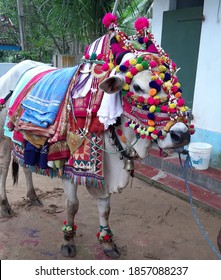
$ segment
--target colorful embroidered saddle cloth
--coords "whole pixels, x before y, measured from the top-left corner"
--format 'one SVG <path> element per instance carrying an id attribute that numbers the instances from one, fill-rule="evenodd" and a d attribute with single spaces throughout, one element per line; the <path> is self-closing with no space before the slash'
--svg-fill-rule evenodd
<path id="1" fill-rule="evenodd" d="M 20 105 L 22 107 L 20 119 L 17 123 L 15 131 L 17 130 L 22 134 L 25 145 L 13 144 L 13 154 L 20 164 L 30 168 L 34 172 L 50 176 L 57 176 L 63 178 L 67 178 L 82 183 L 102 189 L 104 185 L 103 178 L 103 127 L 99 122 L 96 114 L 99 108 L 103 97 L 103 93 L 98 87 L 99 83 L 110 73 L 101 74 L 98 69 L 95 70 L 97 64 L 93 63 L 84 63 L 79 66 L 74 68 L 57 70 L 44 76 L 30 92 Z M 86 54 L 92 57 L 95 52 L 104 53 L 103 55 L 109 55 L 109 40 L 107 36 L 103 36 L 88 47 Z M 87 133 L 85 138 L 80 138 L 75 135 L 76 131 L 81 134 L 82 130 Z M 56 88 L 55 94 L 50 93 L 53 88 Z M 65 73 L 65 81 L 62 81 L 63 73 Z"/>

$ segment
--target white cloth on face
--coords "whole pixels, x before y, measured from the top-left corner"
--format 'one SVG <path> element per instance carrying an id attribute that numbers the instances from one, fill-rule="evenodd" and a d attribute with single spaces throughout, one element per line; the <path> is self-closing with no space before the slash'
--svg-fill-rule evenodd
<path id="1" fill-rule="evenodd" d="M 99 116 L 99 121 L 104 124 L 104 128 L 105 130 L 108 129 L 109 125 L 115 124 L 118 117 L 120 117 L 123 111 L 121 97 L 119 92 L 117 93 L 109 94 L 105 92 L 102 100 L 101 105 L 97 113 L 98 118 Z M 113 70 L 110 75 L 110 77 L 115 75 L 115 70 Z"/>

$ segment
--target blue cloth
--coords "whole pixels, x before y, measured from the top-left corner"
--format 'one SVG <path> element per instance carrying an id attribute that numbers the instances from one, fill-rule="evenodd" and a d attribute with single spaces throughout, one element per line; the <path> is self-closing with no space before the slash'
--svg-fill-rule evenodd
<path id="1" fill-rule="evenodd" d="M 42 169 L 46 169 L 48 168 L 47 164 L 48 146 L 49 148 L 47 141 L 41 148 L 37 148 L 30 143 L 31 142 L 26 141 L 24 147 L 24 164 L 30 166 L 38 166 Z"/>
<path id="2" fill-rule="evenodd" d="M 67 90 L 70 82 L 78 67 L 76 65 L 75 67 L 63 68 L 46 74 L 33 88 L 22 103 L 22 106 L 24 110 L 21 120 L 32 123 L 41 127 L 47 127 L 52 124 L 53 124 Z"/>

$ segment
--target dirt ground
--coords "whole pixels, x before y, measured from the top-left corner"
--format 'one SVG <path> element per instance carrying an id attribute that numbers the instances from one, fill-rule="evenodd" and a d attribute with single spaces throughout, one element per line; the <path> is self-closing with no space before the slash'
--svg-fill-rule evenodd
<path id="1" fill-rule="evenodd" d="M 120 194 L 113 195 L 110 222 L 114 234 L 116 243 L 121 251 L 120 259 L 127 260 L 216 260 L 217 256 L 211 248 L 202 233 L 193 216 L 189 203 L 134 178 L 132 187 L 128 187 Z M 24 174 L 20 172 L 18 186 L 12 187 L 12 180 L 8 178 L 8 198 L 16 215 L 9 219 L 0 217 L 0 259 L 21 260 L 29 259 L 34 260 L 63 260 L 60 250 L 60 245 L 62 238 L 61 228 L 65 219 L 64 198 L 61 179 L 53 179 L 34 174 L 34 180 L 37 192 L 43 203 L 44 207 L 36 207 L 30 206 L 26 198 L 24 183 Z M 96 234 L 99 228 L 96 201 L 90 195 L 84 187 L 80 187 L 78 192 L 80 203 L 80 208 L 76 218 L 76 223 L 78 227 L 76 238 L 77 255 L 74 259 L 81 260 L 93 260 L 108 259 L 103 253 L 100 245 L 97 241 Z M 212 244 L 217 248 L 216 242 L 217 234 L 221 225 L 221 217 L 196 207 L 196 213 Z"/>

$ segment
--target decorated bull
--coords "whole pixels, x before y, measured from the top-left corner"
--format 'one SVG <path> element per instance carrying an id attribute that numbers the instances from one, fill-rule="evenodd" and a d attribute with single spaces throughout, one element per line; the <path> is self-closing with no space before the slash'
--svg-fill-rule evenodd
<path id="1" fill-rule="evenodd" d="M 12 216 L 13 212 L 7 199 L 5 185 L 12 152 L 13 160 L 13 171 L 14 183 L 17 179 L 18 163 L 23 167 L 26 179 L 27 195 L 32 204 L 41 204 L 34 190 L 32 178 L 32 172 L 52 177 L 59 177 L 63 180 L 66 203 L 67 218 L 63 225 L 64 239 L 61 246 L 61 254 L 66 257 L 74 257 L 76 253 L 74 238 L 77 226 L 74 221 L 79 205 L 77 194 L 78 185 L 84 185 L 97 200 L 100 228 L 97 234 L 98 240 L 102 245 L 104 253 L 111 258 L 118 258 L 120 254 L 115 244 L 109 222 L 111 194 L 120 191 L 127 186 L 134 171 L 133 162 L 135 158 L 146 158 L 151 143 L 156 142 L 161 149 L 169 149 L 182 148 L 190 142 L 190 134 L 194 132 L 193 126 L 189 124 L 188 109 L 183 102 L 181 86 L 176 75 L 177 68 L 175 64 L 154 40 L 153 36 L 149 31 L 149 21 L 145 18 L 140 18 L 135 21 L 136 36 L 127 36 L 118 28 L 116 16 L 109 13 L 103 19 L 103 23 L 108 30 L 108 34 L 98 39 L 87 48 L 81 62 L 75 67 L 60 69 L 38 62 L 26 60 L 16 65 L 0 79 L 0 112 L 1 116 L 0 139 L 0 203 L 2 216 Z M 134 40 L 138 40 L 139 48 L 133 45 Z"/>

